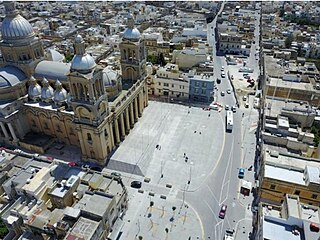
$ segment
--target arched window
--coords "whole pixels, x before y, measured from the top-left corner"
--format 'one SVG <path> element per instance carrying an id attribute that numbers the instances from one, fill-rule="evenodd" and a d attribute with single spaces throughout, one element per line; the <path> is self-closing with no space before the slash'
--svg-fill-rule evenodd
<path id="1" fill-rule="evenodd" d="M 87 133 L 87 140 L 88 142 L 92 142 L 92 137 L 90 133 Z"/>
<path id="2" fill-rule="evenodd" d="M 104 131 L 104 135 L 107 140 L 108 137 L 108 133 L 106 128 Z"/>

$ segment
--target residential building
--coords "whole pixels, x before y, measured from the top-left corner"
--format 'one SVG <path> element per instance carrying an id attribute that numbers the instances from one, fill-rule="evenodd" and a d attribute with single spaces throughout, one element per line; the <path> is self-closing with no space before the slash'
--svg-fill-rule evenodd
<path id="1" fill-rule="evenodd" d="M 299 196 L 301 202 L 318 206 L 320 201 L 320 163 L 315 159 L 304 158 L 293 154 L 278 152 L 274 150 L 264 149 L 262 157 L 262 164 L 259 177 L 259 201 L 279 205 L 284 201 L 285 194 L 291 194 Z"/>
<path id="2" fill-rule="evenodd" d="M 84 171 L 80 168 L 76 167 L 71 167 L 65 164 L 52 162 L 50 163 L 33 160 L 28 160 L 27 166 L 38 165 L 45 166 L 39 170 L 29 168 L 25 169 L 16 168 L 15 172 L 16 176 L 25 176 L 7 180 L 4 184 L 6 193 L 15 191 L 16 195 L 6 195 L 10 200 L 4 209 L 2 207 L 1 214 L 2 220 L 6 225 L 9 230 L 9 238 L 13 240 L 18 239 L 25 232 L 36 235 L 41 235 L 45 238 L 50 236 L 56 238 L 69 240 L 69 239 L 79 238 L 96 240 L 97 239 L 102 240 L 107 238 L 118 218 L 124 215 L 128 206 L 127 191 L 120 177 L 114 177 L 109 174 L 102 174 L 88 170 Z M 20 162 L 16 159 L 13 159 L 15 165 Z"/>
<path id="3" fill-rule="evenodd" d="M 238 33 L 230 32 L 226 32 L 228 33 L 222 32 L 224 33 L 219 33 L 219 42 L 218 40 L 219 51 L 226 54 L 242 54 L 248 56 L 250 55 L 250 47 L 246 47 L 248 46 L 243 41 L 243 36 Z"/>
<path id="4" fill-rule="evenodd" d="M 189 99 L 189 81 L 187 77 L 181 73 L 180 74 L 179 68 L 177 64 L 173 64 L 168 63 L 163 67 L 161 67 L 156 71 L 156 75 L 153 76 L 153 84 L 151 90 L 151 94 L 157 96 L 166 96 L 171 99 L 171 98 L 179 100 L 185 100 Z"/>
<path id="5" fill-rule="evenodd" d="M 259 216 L 256 224 L 257 226 L 257 232 L 253 239 L 262 240 L 269 239 L 276 240 L 280 240 L 284 239 L 289 240 L 302 240 L 306 239 L 311 240 L 319 240 L 319 231 L 315 230 L 319 227 L 320 222 L 319 207 L 301 203 L 298 196 L 290 195 L 286 194 L 283 204 L 280 206 L 276 206 L 264 203 L 259 203 Z"/>
<path id="6" fill-rule="evenodd" d="M 199 64 L 200 63 L 204 63 L 208 61 L 207 50 L 204 48 L 186 48 L 182 50 L 174 50 L 172 54 L 173 55 L 172 62 L 178 65 L 180 69 L 189 69 Z"/>
<path id="7" fill-rule="evenodd" d="M 193 75 L 189 76 L 190 85 L 189 96 L 190 94 L 190 99 L 196 101 L 208 102 L 213 100 L 214 90 L 214 79 L 212 75 L 212 73 L 201 73 L 200 75 L 198 74 Z"/>

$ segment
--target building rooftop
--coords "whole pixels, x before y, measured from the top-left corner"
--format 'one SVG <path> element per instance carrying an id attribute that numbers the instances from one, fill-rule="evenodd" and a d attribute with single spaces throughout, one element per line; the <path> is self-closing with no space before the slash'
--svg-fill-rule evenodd
<path id="1" fill-rule="evenodd" d="M 287 154 L 281 153 L 276 154 L 272 154 L 270 150 L 266 152 L 265 151 L 264 160 L 266 164 L 274 165 L 285 166 L 289 168 L 299 170 L 303 172 L 307 165 L 308 166 L 313 166 L 318 168 L 320 167 L 320 163 L 319 161 L 315 159 L 305 158 Z"/>
<path id="2" fill-rule="evenodd" d="M 289 183 L 292 183 L 302 185 L 306 185 L 305 181 L 303 180 L 304 176 L 303 172 L 298 171 L 287 168 L 276 166 L 269 165 L 266 163 L 264 169 L 265 167 L 265 170 L 264 177 L 268 178 L 275 179 Z"/>
<path id="3" fill-rule="evenodd" d="M 74 207 L 75 209 L 79 209 L 82 211 L 87 212 L 93 215 L 98 216 L 102 218 L 104 217 L 110 204 L 113 199 L 113 196 L 109 196 L 105 194 L 101 193 L 90 193 L 86 192 L 80 200 L 80 201 L 75 204 Z"/>
<path id="4" fill-rule="evenodd" d="M 295 236 L 292 232 L 293 229 L 291 225 L 285 223 L 281 223 L 277 221 L 274 221 L 270 219 L 264 219 L 263 224 L 263 237 L 264 239 L 281 240 L 304 240 L 300 234 Z"/>
<path id="5" fill-rule="evenodd" d="M 65 238 L 65 240 L 72 240 L 83 239 L 90 240 L 96 231 L 100 223 L 83 217 L 80 217 L 73 227 L 70 233 L 69 232 Z"/>

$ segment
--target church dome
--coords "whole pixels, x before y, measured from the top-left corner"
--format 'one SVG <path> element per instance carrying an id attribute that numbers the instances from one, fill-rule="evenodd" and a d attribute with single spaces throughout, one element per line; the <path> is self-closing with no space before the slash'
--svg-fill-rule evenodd
<path id="1" fill-rule="evenodd" d="M 134 29 L 127 28 L 124 33 L 123 36 L 124 39 L 131 40 L 139 40 L 141 36 L 139 30 L 136 28 L 132 28 Z"/>
<path id="2" fill-rule="evenodd" d="M 56 84 L 56 89 L 54 93 L 54 99 L 53 97 L 54 102 L 58 103 L 63 102 L 67 100 L 67 92 L 63 87 L 60 81 L 57 81 Z"/>
<path id="3" fill-rule="evenodd" d="M 88 73 L 92 71 L 96 66 L 95 59 L 94 61 L 93 57 L 85 52 L 85 43 L 81 35 L 77 35 L 74 41 L 75 55 L 72 60 L 71 66 L 71 70 L 73 71 L 77 71 L 81 73 Z"/>
<path id="4" fill-rule="evenodd" d="M 30 99 L 34 99 L 40 97 L 41 95 L 41 86 L 37 83 L 35 78 L 32 76 L 30 80 L 30 85 L 28 89 L 28 95 Z"/>
<path id="5" fill-rule="evenodd" d="M 6 12 L 6 16 L 2 23 L 1 29 L 2 39 L 5 40 L 19 40 L 31 37 L 35 36 L 34 35 L 33 29 L 31 25 L 26 19 L 21 16 L 15 8 L 15 2 L 4 2 Z"/>
<path id="6" fill-rule="evenodd" d="M 41 95 L 41 99 L 46 102 L 50 101 L 51 100 L 52 100 L 54 92 L 52 87 L 49 84 L 48 80 L 45 77 L 42 82 L 43 88 L 42 86 Z"/>
<path id="7" fill-rule="evenodd" d="M 85 55 L 75 55 L 72 61 L 71 65 L 71 69 L 79 71 L 84 70 L 89 70 L 93 69 L 96 65 L 96 64 L 93 58 L 88 54 L 83 54 Z"/>
<path id="8" fill-rule="evenodd" d="M 141 36 L 139 31 L 138 29 L 134 27 L 134 20 L 131 14 L 128 19 L 128 27 L 123 34 L 123 39 L 128 40 L 134 41 L 138 41 L 139 40 Z"/>

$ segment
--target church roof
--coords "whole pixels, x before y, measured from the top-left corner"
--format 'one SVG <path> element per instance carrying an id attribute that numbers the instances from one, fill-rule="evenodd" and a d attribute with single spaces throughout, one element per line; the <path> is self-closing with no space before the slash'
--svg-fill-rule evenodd
<path id="1" fill-rule="evenodd" d="M 18 84 L 22 81 L 27 79 L 27 77 L 24 73 L 24 72 L 17 68 L 13 66 L 5 66 L 7 67 L 0 68 L 0 88 L 4 88 L 14 86 Z"/>
<path id="2" fill-rule="evenodd" d="M 50 61 L 41 61 L 37 66 L 35 70 L 34 76 L 37 78 L 42 78 L 44 77 L 50 80 L 68 81 L 67 80 L 67 74 L 69 73 L 71 64 L 69 63 L 58 62 Z"/>

